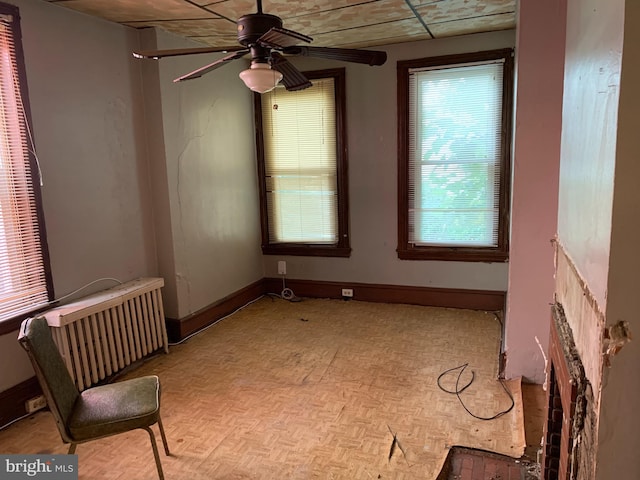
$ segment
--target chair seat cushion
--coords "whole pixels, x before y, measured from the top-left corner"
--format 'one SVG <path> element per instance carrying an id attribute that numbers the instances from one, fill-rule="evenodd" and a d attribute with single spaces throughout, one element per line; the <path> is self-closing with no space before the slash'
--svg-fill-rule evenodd
<path id="1" fill-rule="evenodd" d="M 69 423 L 69 430 L 74 440 L 79 441 L 121 433 L 132 429 L 150 426 L 157 422 L 159 416 L 160 400 L 160 384 L 157 376 L 147 376 L 91 388 L 82 392 L 76 402 Z"/>

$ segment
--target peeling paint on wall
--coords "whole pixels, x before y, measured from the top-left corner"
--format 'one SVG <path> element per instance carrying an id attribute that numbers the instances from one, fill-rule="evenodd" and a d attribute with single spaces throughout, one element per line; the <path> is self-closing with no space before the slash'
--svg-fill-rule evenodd
<path id="1" fill-rule="evenodd" d="M 602 375 L 602 357 L 604 333 L 606 323 L 603 311 L 570 257 L 568 256 L 562 244 L 559 240 L 556 244 L 556 301 L 563 305 L 567 320 L 572 330 L 577 350 L 583 363 L 587 379 L 589 380 L 596 395 L 596 401 L 599 401 Z"/>
<path id="2" fill-rule="evenodd" d="M 548 381 L 548 359 L 545 353 L 545 351 L 538 337 L 534 336 L 535 340 L 539 348 L 544 359 L 545 371 L 545 378 L 544 382 L 542 386 L 544 391 L 547 391 Z"/>
<path id="3" fill-rule="evenodd" d="M 632 337 L 628 321 L 620 321 L 615 324 L 606 328 L 604 332 L 603 349 L 603 359 L 605 366 L 610 367 L 611 365 L 611 357 L 617 355 L 624 346 L 631 341 Z"/>

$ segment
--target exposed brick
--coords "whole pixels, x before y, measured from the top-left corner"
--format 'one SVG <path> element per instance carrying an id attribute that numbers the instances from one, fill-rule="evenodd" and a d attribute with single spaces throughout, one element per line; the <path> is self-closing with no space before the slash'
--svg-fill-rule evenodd
<path id="1" fill-rule="evenodd" d="M 484 473 L 484 463 L 482 459 L 483 458 L 479 458 L 474 461 L 471 480 L 485 480 Z"/>
<path id="2" fill-rule="evenodd" d="M 547 422 L 544 428 L 543 469 L 544 480 L 563 480 L 571 478 L 584 478 L 571 470 L 578 463 L 581 473 L 589 462 L 586 458 L 594 453 L 593 449 L 588 453 L 581 447 L 587 438 L 591 439 L 588 443 L 593 444 L 592 437 L 582 435 L 577 451 L 574 447 L 574 439 L 582 431 L 585 420 L 585 401 L 584 391 L 588 386 L 583 367 L 576 349 L 571 330 L 566 320 L 561 305 L 555 304 L 553 310 L 553 318 L 549 344 L 549 361 L 547 365 L 547 372 L 549 380 Z"/>
<path id="3" fill-rule="evenodd" d="M 551 398 L 553 399 L 552 400 L 553 408 L 562 408 L 562 402 L 558 395 Z"/>
<path id="4" fill-rule="evenodd" d="M 452 454 L 448 458 L 449 464 L 451 468 L 448 472 L 447 480 L 522 480 L 524 477 L 524 470 L 521 464 L 517 463 L 514 459 L 496 454 L 458 447 L 454 447 Z"/>
<path id="5" fill-rule="evenodd" d="M 509 465 L 503 463 L 498 466 L 497 470 L 496 475 L 500 480 L 504 479 L 507 480 L 509 479 Z"/>
<path id="6" fill-rule="evenodd" d="M 509 466 L 509 475 L 507 478 L 510 480 L 521 480 L 522 478 L 522 469 L 512 465 L 513 466 Z"/>
<path id="7" fill-rule="evenodd" d="M 451 462 L 451 474 L 457 476 L 459 476 L 461 472 L 462 466 L 462 457 L 459 455 L 453 455 Z"/>
<path id="8" fill-rule="evenodd" d="M 498 463 L 496 460 L 492 459 L 484 459 L 484 471 L 485 477 L 489 476 L 489 478 L 494 477 L 497 472 Z"/>

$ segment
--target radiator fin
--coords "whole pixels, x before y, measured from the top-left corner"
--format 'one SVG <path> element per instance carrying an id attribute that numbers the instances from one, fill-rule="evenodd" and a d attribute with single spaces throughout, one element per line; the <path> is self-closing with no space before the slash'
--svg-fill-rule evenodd
<path id="1" fill-rule="evenodd" d="M 83 390 L 122 370 L 132 363 L 161 349 L 168 353 L 168 341 L 160 288 L 165 284 L 163 278 L 141 278 L 83 298 L 66 305 L 48 311 L 43 314 L 52 330 L 54 340 L 72 377 L 79 389 Z"/>

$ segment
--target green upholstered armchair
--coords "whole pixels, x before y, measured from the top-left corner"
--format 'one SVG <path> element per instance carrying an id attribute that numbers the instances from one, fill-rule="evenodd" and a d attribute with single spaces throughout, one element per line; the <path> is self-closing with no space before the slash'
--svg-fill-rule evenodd
<path id="1" fill-rule="evenodd" d="M 92 388 L 79 392 L 72 379 L 54 342 L 45 317 L 25 319 L 21 326 L 18 341 L 27 352 L 56 423 L 63 441 L 70 444 L 69 454 L 74 454 L 77 444 L 100 438 L 113 435 L 140 428 L 146 430 L 149 434 L 160 480 L 164 478 L 155 436 L 150 426 L 157 423 L 162 437 L 165 453 L 169 456 L 169 449 L 160 416 L 160 384 L 157 376 L 147 376 Z"/>

